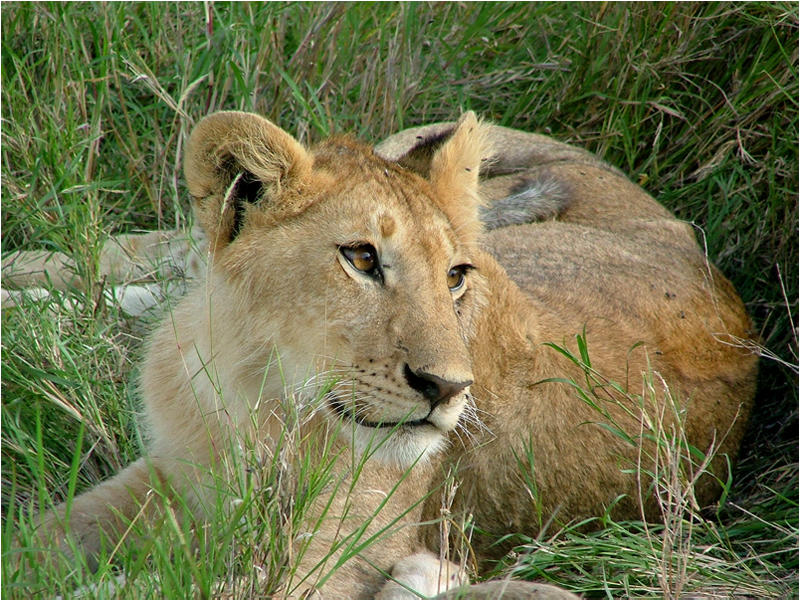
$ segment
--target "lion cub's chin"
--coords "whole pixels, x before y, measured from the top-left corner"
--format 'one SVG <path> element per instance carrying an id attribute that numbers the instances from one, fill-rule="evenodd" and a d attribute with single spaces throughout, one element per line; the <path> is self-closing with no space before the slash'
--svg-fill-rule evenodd
<path id="1" fill-rule="evenodd" d="M 462 398 L 453 400 L 445 406 L 437 407 L 427 418 L 426 423 L 400 424 L 393 427 L 377 427 L 350 422 L 347 435 L 351 437 L 357 452 L 368 458 L 405 469 L 417 464 L 425 464 L 448 444 L 446 434 L 455 429 L 467 402 L 467 396 L 463 394 Z"/>
<path id="2" fill-rule="evenodd" d="M 434 455 L 446 446 L 447 441 L 442 430 L 432 424 L 415 425 L 411 426 L 401 425 L 390 430 L 365 426 L 357 424 L 353 433 L 353 441 L 357 452 L 367 458 L 405 469 L 417 464 L 427 463 Z"/>

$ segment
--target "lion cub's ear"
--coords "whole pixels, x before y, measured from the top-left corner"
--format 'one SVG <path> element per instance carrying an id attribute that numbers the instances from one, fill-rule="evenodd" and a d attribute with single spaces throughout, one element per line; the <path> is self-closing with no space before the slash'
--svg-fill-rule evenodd
<path id="1" fill-rule="evenodd" d="M 429 178 L 436 192 L 436 199 L 464 244 L 471 245 L 476 243 L 481 230 L 479 215 L 480 200 L 478 181 L 481 159 L 490 155 L 487 128 L 480 123 L 473 112 L 469 111 L 459 119 L 451 136 L 436 152 L 431 160 Z"/>
<path id="2" fill-rule="evenodd" d="M 303 146 L 290 135 L 261 116 L 240 112 L 217 112 L 202 119 L 192 132 L 186 147 L 184 170 L 190 193 L 194 199 L 196 216 L 208 235 L 212 250 L 222 247 L 234 239 L 246 222 L 249 211 L 259 209 L 275 212 L 277 218 L 298 213 L 304 209 L 308 201 L 298 190 L 310 176 L 313 160 Z"/>

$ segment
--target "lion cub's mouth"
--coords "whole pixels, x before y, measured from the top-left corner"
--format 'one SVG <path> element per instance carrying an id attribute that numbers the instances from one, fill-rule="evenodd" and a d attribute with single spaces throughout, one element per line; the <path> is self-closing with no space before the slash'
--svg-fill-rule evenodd
<path id="1" fill-rule="evenodd" d="M 383 421 L 375 422 L 367 420 L 362 417 L 355 414 L 345 406 L 345 403 L 334 394 L 329 392 L 328 397 L 329 405 L 342 417 L 347 420 L 352 421 L 362 426 L 372 428 L 393 428 L 399 426 L 404 426 L 417 427 L 427 425 L 437 427 L 428 420 L 429 415 L 423 418 L 414 420 L 388 421 Z"/>

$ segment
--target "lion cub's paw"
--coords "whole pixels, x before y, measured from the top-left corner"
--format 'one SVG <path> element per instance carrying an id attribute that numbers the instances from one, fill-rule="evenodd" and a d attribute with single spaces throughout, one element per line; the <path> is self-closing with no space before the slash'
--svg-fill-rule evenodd
<path id="1" fill-rule="evenodd" d="M 448 590 L 469 582 L 466 575 L 457 564 L 446 560 L 442 561 L 435 554 L 428 552 L 421 552 L 402 559 L 395 564 L 392 570 L 392 579 L 387 582 L 377 594 L 376 599 L 416 599 L 433 597 Z"/>
<path id="2" fill-rule="evenodd" d="M 504 599 L 525 600 L 576 600 L 581 598 L 567 590 L 554 585 L 534 582 L 511 580 L 495 580 L 451 589 L 437 596 L 436 599 L 492 599 L 499 600 Z"/>

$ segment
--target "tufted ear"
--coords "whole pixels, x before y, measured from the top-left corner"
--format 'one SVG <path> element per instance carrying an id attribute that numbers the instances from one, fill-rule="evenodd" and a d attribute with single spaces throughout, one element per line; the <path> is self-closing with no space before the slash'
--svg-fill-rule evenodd
<path id="1" fill-rule="evenodd" d="M 448 139 L 442 143 L 431 159 L 428 177 L 434 188 L 440 207 L 449 219 L 455 230 L 465 244 L 471 245 L 476 243 L 481 231 L 479 212 L 481 201 L 478 184 L 479 172 L 482 158 L 490 155 L 490 146 L 488 140 L 488 128 L 478 121 L 474 113 L 470 111 L 462 115 Z"/>
<path id="2" fill-rule="evenodd" d="M 254 210 L 268 211 L 278 218 L 298 213 L 306 207 L 308 200 L 298 192 L 311 173 L 313 160 L 303 146 L 290 135 L 263 117 L 254 114 L 239 112 L 217 112 L 202 119 L 194 129 L 187 143 L 184 165 L 185 176 L 194 204 L 197 219 L 208 235 L 212 250 L 222 247 L 234 240 L 246 223 L 250 212 Z"/>

